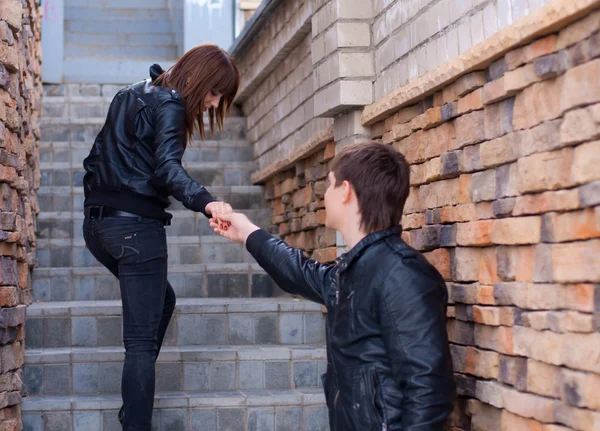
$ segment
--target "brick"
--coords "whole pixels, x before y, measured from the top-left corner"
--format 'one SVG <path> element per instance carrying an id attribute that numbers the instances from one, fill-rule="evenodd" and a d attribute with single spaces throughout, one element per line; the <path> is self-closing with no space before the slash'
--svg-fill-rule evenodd
<path id="1" fill-rule="evenodd" d="M 564 341 L 563 362 L 565 366 L 573 369 L 592 372 L 598 374 L 600 371 L 600 363 L 597 359 L 600 354 L 600 333 L 596 333 L 590 334 L 581 334 L 573 333 L 560 335 Z"/>
<path id="2" fill-rule="evenodd" d="M 500 355 L 499 360 L 499 373 L 498 380 L 509 385 L 513 386 L 520 391 L 525 391 L 527 387 L 528 370 L 527 367 L 527 359 L 525 358 L 504 355 Z"/>
<path id="3" fill-rule="evenodd" d="M 483 72 L 475 72 L 462 76 L 453 84 L 455 88 L 455 92 L 456 96 L 461 97 L 479 88 L 484 86 L 486 82 L 485 73 Z"/>
<path id="4" fill-rule="evenodd" d="M 563 146 L 560 141 L 560 136 L 559 132 L 561 125 L 561 120 L 556 120 L 544 123 L 537 126 L 532 129 L 518 132 L 519 138 L 519 155 L 522 157 L 537 153 L 550 151 L 562 148 Z"/>
<path id="5" fill-rule="evenodd" d="M 387 144 L 395 142 L 408 136 L 412 133 L 412 128 L 411 123 L 404 123 L 398 124 L 393 126 L 391 131 L 387 133 L 383 136 L 383 144 Z"/>
<path id="6" fill-rule="evenodd" d="M 560 369 L 554 366 L 531 359 L 527 360 L 527 391 L 537 394 L 555 398 L 561 392 L 560 385 Z"/>
<path id="7" fill-rule="evenodd" d="M 452 123 L 445 123 L 437 127 L 428 130 L 422 135 L 424 147 L 424 156 L 428 159 L 439 156 L 451 150 L 453 146 L 453 141 L 455 138 L 455 129 Z"/>
<path id="8" fill-rule="evenodd" d="M 573 157 L 572 148 L 566 148 L 562 150 L 551 152 L 534 154 L 530 156 L 519 159 L 517 163 L 519 176 L 518 185 L 518 189 L 520 193 L 526 193 L 560 189 L 569 187 L 573 184 L 571 177 L 571 161 Z"/>
<path id="9" fill-rule="evenodd" d="M 541 217 L 521 217 L 519 218 L 513 218 L 499 219 L 494 221 L 493 227 L 490 233 L 490 239 L 494 244 L 509 245 L 517 245 L 536 244 L 540 242 L 541 234 Z"/>
<path id="10" fill-rule="evenodd" d="M 563 190 L 546 192 L 538 194 L 531 194 L 517 197 L 513 214 L 515 216 L 537 214 L 553 211 L 567 211 L 579 208 L 579 195 L 577 189 L 571 190 Z"/>
<path id="11" fill-rule="evenodd" d="M 515 198 L 508 198 L 504 199 L 496 200 L 493 203 L 494 216 L 498 218 L 507 217 L 511 216 L 513 211 L 516 200 Z"/>
<path id="12" fill-rule="evenodd" d="M 469 175 L 464 175 L 458 178 L 440 181 L 419 187 L 419 199 L 426 209 L 431 209 L 450 205 L 454 205 L 464 203 L 468 203 L 470 199 L 469 192 L 471 179 Z"/>
<path id="13" fill-rule="evenodd" d="M 495 351 L 501 353 L 510 355 L 514 354 L 513 341 L 513 328 L 505 327 L 501 326 L 495 327 L 483 325 L 475 325 L 475 345 L 482 348 Z"/>
<path id="14" fill-rule="evenodd" d="M 554 78 L 562 74 L 572 66 L 570 60 L 569 53 L 565 50 L 535 59 L 533 64 L 536 75 L 542 79 Z"/>
<path id="15" fill-rule="evenodd" d="M 595 239 L 584 242 L 557 244 L 553 245 L 551 250 L 552 268 L 552 273 L 553 279 L 557 282 L 596 282 L 600 281 L 600 240 Z"/>
<path id="16" fill-rule="evenodd" d="M 464 322 L 457 320 L 451 320 L 447 322 L 447 326 L 449 341 L 452 343 L 464 345 L 474 345 L 474 325 L 471 323 Z"/>
<path id="17" fill-rule="evenodd" d="M 504 77 L 495 80 L 484 85 L 483 89 L 482 100 L 483 104 L 487 105 L 501 101 L 509 96 L 505 88 Z"/>
<path id="18" fill-rule="evenodd" d="M 506 54 L 505 59 L 508 70 L 512 70 L 524 64 L 532 62 L 536 58 L 549 54 L 557 50 L 557 43 L 558 37 L 554 34 L 553 34 L 537 40 L 526 46 L 512 51 Z"/>
<path id="19" fill-rule="evenodd" d="M 492 220 L 485 220 L 481 221 L 477 221 L 466 223 L 461 223 L 457 224 L 456 243 L 460 246 L 485 246 L 490 244 L 490 240 L 489 235 L 492 229 L 494 221 Z"/>
<path id="20" fill-rule="evenodd" d="M 493 169 L 482 172 L 479 172 L 472 175 L 470 195 L 471 197 L 471 201 L 475 203 L 494 200 L 496 192 L 496 171 Z"/>
<path id="21" fill-rule="evenodd" d="M 331 248 L 319 249 L 315 250 L 312 255 L 312 259 L 316 260 L 322 263 L 331 262 L 335 261 L 337 257 L 337 247 L 329 247 Z"/>
<path id="22" fill-rule="evenodd" d="M 483 89 L 479 88 L 466 95 L 458 100 L 457 114 L 462 115 L 473 111 L 477 111 L 483 109 Z"/>
<path id="23" fill-rule="evenodd" d="M 425 131 L 420 130 L 393 144 L 394 149 L 404 155 L 409 164 L 420 163 L 425 162 L 425 142 L 423 138 Z"/>
<path id="24" fill-rule="evenodd" d="M 509 134 L 483 143 L 479 145 L 479 156 L 482 168 L 487 168 L 505 164 L 517 160 L 520 144 L 522 134 L 518 133 L 511 133 Z"/>
<path id="25" fill-rule="evenodd" d="M 323 156 L 323 162 L 329 161 L 335 157 L 335 153 L 336 143 L 334 142 L 328 142 L 325 148 Z"/>
<path id="26" fill-rule="evenodd" d="M 457 151 L 442 153 L 440 158 L 441 170 L 440 174 L 444 178 L 449 178 L 457 176 L 464 171 L 462 164 L 463 157 L 462 156 L 462 150 Z"/>
<path id="27" fill-rule="evenodd" d="M 594 206 L 600 204 L 600 181 L 597 181 L 581 186 L 578 189 L 579 200 L 582 207 Z"/>
<path id="28" fill-rule="evenodd" d="M 586 108 L 574 110 L 566 113 L 560 129 L 560 142 L 564 145 L 570 145 L 600 137 L 600 103 Z"/>
<path id="29" fill-rule="evenodd" d="M 0 6 L 0 19 L 7 22 L 14 30 L 21 32 L 22 30 L 22 3 L 18 0 L 3 0 Z"/>
<path id="30" fill-rule="evenodd" d="M 561 404 L 556 407 L 555 414 L 556 421 L 566 425 L 571 429 L 584 430 L 596 430 L 600 425 L 600 413 L 592 411 L 574 408 L 565 404 Z"/>
<path id="31" fill-rule="evenodd" d="M 576 184 L 580 184 L 595 181 L 600 179 L 600 171 L 598 168 L 600 161 L 600 141 L 594 141 L 577 146 L 574 150 L 572 168 L 572 179 Z"/>
<path id="32" fill-rule="evenodd" d="M 597 32 L 598 28 L 600 28 L 600 13 L 596 12 L 590 14 L 584 18 L 565 28 L 559 32 L 556 44 L 556 49 L 560 50 L 570 46 L 584 39 Z"/>
<path id="33" fill-rule="evenodd" d="M 513 131 L 513 114 L 515 99 L 511 98 L 492 105 L 486 106 L 485 111 L 485 122 L 484 120 L 485 136 L 486 140 L 490 140 L 504 135 Z"/>
<path id="34" fill-rule="evenodd" d="M 385 120 L 385 130 L 391 130 L 394 125 L 404 123 L 410 122 L 413 118 L 421 114 L 421 112 L 418 104 L 417 104 L 402 109 L 392 116 Z"/>
<path id="35" fill-rule="evenodd" d="M 491 307 L 476 305 L 474 305 L 472 310 L 473 316 L 473 321 L 477 323 L 489 326 L 514 326 L 514 309 L 510 307 Z"/>
<path id="36" fill-rule="evenodd" d="M 561 114 L 562 98 L 561 94 L 565 87 L 565 83 L 566 74 L 556 79 L 540 82 L 526 88 L 521 92 L 516 95 L 513 116 L 513 126 L 515 130 L 528 129 L 543 122 L 558 118 Z"/>
<path id="37" fill-rule="evenodd" d="M 450 102 L 452 103 L 447 103 L 441 106 L 441 120 L 442 122 L 446 122 L 451 120 L 459 116 L 458 109 L 458 102 Z"/>
<path id="38" fill-rule="evenodd" d="M 504 86 L 504 90 L 507 95 L 513 95 L 520 91 L 541 80 L 541 78 L 537 75 L 533 64 L 528 64 L 508 72 L 504 76 L 503 80 Z"/>
<path id="39" fill-rule="evenodd" d="M 502 246 L 497 248 L 498 270 L 498 277 L 504 281 L 530 282 L 533 280 L 534 260 L 534 248 L 529 246 Z"/>
<path id="40" fill-rule="evenodd" d="M 600 102 L 600 85 L 598 85 L 598 76 L 600 76 L 600 58 L 590 62 L 573 68 L 569 70 L 563 75 L 564 79 L 564 83 L 562 89 L 559 108 L 561 113 L 573 108 L 584 105 Z"/>
<path id="41" fill-rule="evenodd" d="M 294 208 L 299 208 L 303 207 L 307 205 L 311 202 L 312 192 L 312 188 L 309 183 L 307 186 L 295 192 L 294 192 L 292 200 Z"/>
<path id="42" fill-rule="evenodd" d="M 445 280 L 451 280 L 450 259 L 450 255 L 448 249 L 440 248 L 428 253 L 424 254 L 425 258 L 433 265 L 435 266 Z"/>
<path id="43" fill-rule="evenodd" d="M 10 46 L 0 43 L 0 63 L 3 63 L 6 68 L 9 72 L 14 73 L 18 71 L 19 67 L 18 58 L 19 58 L 18 54 L 17 45 Z M 7 119 L 8 117 L 8 112 L 10 112 L 10 108 L 7 108 Z"/>
<path id="44" fill-rule="evenodd" d="M 548 213 L 543 216 L 542 233 L 542 241 L 547 242 L 563 242 L 590 239 L 600 237 L 600 226 L 597 225 L 595 211 L 590 208 L 584 210 L 559 214 L 560 213 Z"/>
<path id="45" fill-rule="evenodd" d="M 469 399 L 467 406 L 467 413 L 470 417 L 470 422 L 469 426 L 463 429 L 470 429 L 474 431 L 478 430 L 481 431 L 500 431 L 500 423 L 502 410 L 480 402 L 474 399 Z M 477 396 L 473 393 L 473 397 Z"/>
<path id="46" fill-rule="evenodd" d="M 505 408 L 509 411 L 521 416 L 538 420 L 542 422 L 554 422 L 554 410 L 559 403 L 555 400 L 535 395 L 519 392 L 513 389 L 507 389 L 507 390 L 503 398 Z"/>
<path id="47" fill-rule="evenodd" d="M 562 365 L 562 353 L 564 349 L 564 340 L 562 336 L 548 331 L 537 331 L 533 329 L 517 326 L 513 327 L 514 343 L 514 350 L 516 354 L 545 362 L 551 364 L 558 365 Z"/>
<path id="48" fill-rule="evenodd" d="M 404 210 L 405 214 L 416 213 L 420 212 L 424 209 L 420 200 L 420 187 L 411 187 L 409 193 L 405 206 Z"/>
<path id="49" fill-rule="evenodd" d="M 451 149 L 459 149 L 465 146 L 479 143 L 485 139 L 484 120 L 484 113 L 481 111 L 476 111 L 463 115 L 455 120 L 454 123 L 456 133 L 455 146 Z"/>
<path id="50" fill-rule="evenodd" d="M 442 123 L 442 113 L 440 107 L 435 107 L 429 109 L 422 114 L 412 119 L 410 123 L 412 130 L 424 129 L 428 129 L 436 126 Z"/>

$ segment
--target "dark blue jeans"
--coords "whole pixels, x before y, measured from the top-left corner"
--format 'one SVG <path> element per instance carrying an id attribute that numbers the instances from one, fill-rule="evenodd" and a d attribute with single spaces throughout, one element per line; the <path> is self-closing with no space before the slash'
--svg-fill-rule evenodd
<path id="1" fill-rule="evenodd" d="M 146 218 L 106 217 L 85 219 L 83 226 L 84 239 L 92 255 L 119 279 L 123 308 L 123 338 L 125 349 L 125 359 L 122 377 L 122 391 L 124 419 L 123 426 L 125 431 L 150 431 L 155 390 L 155 365 L 167 328 L 175 307 L 175 294 L 167 279 L 167 246 L 165 229 L 161 221 Z"/>

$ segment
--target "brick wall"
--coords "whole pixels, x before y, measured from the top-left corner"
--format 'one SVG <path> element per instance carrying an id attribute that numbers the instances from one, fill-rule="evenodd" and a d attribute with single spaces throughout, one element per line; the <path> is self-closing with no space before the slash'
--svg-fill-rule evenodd
<path id="1" fill-rule="evenodd" d="M 392 1 L 374 0 L 372 32 L 376 74 L 374 85 L 375 101 L 380 99 L 400 86 L 425 74 L 489 38 L 499 30 L 504 28 L 547 3 L 551 0 L 414 0 L 409 2 L 398 0 Z"/>
<path id="2" fill-rule="evenodd" d="M 460 399 L 450 425 L 461 430 L 600 430 L 600 182 L 600 10 L 565 28 L 506 53 L 485 69 L 463 74 L 449 85 L 386 118 L 372 128 L 374 136 L 403 153 L 411 165 L 411 191 L 403 222 L 403 238 L 435 264 L 447 281 L 452 303 L 448 311 L 448 330 Z"/>
<path id="3" fill-rule="evenodd" d="M 40 15 L 37 2 L 30 0 L 1 0 L 0 5 L 0 188 L 2 199 L 0 213 L 0 430 L 21 430 L 20 408 L 22 383 L 21 367 L 23 362 L 25 307 L 31 302 L 30 289 L 30 270 L 35 262 L 35 215 L 38 211 L 37 199 L 35 190 L 39 187 L 38 151 L 41 81 Z"/>
<path id="4" fill-rule="evenodd" d="M 337 256 L 335 231 L 324 227 L 325 223 L 324 194 L 327 188 L 326 179 L 328 172 L 328 163 L 335 155 L 335 144 L 332 140 L 319 146 L 317 150 L 311 155 L 300 159 L 290 168 L 282 171 L 267 181 L 266 186 L 266 199 L 273 211 L 273 224 L 277 227 L 279 236 L 290 245 L 304 250 L 306 255 L 322 262 L 329 262 L 335 260 Z"/>

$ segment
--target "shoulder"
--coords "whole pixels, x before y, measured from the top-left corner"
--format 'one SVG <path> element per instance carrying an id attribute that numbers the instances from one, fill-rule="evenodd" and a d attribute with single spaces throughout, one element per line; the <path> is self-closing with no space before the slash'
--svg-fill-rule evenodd
<path id="1" fill-rule="evenodd" d="M 389 293 L 394 292 L 410 293 L 413 294 L 418 292 L 423 293 L 434 290 L 439 291 L 443 294 L 446 290 L 445 281 L 436 268 L 419 252 L 411 247 L 399 238 L 386 240 L 386 245 L 388 248 L 388 256 L 385 260 L 388 271 L 382 287 Z"/>

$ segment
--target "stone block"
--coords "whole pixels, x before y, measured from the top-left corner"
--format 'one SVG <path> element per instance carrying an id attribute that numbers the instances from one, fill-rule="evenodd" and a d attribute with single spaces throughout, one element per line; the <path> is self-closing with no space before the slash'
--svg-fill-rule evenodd
<path id="1" fill-rule="evenodd" d="M 243 430 L 245 421 L 245 412 L 243 408 L 225 408 L 223 409 L 218 409 L 217 412 L 218 426 L 217 431 Z"/>
<path id="2" fill-rule="evenodd" d="M 275 408 L 250 408 L 248 411 L 248 431 L 275 431 Z"/>
<path id="3" fill-rule="evenodd" d="M 298 431 L 298 424 L 300 424 L 302 420 L 302 407 L 276 407 L 275 419 L 277 431 Z"/>
<path id="4" fill-rule="evenodd" d="M 71 386 L 71 374 L 69 365 L 44 365 L 43 374 L 42 395 L 64 395 L 69 393 Z"/>
<path id="5" fill-rule="evenodd" d="M 265 362 L 264 366 L 265 368 L 265 388 L 270 389 L 291 389 L 290 368 L 290 362 Z"/>
<path id="6" fill-rule="evenodd" d="M 323 407 L 306 407 L 304 410 L 304 427 L 302 431 L 320 431 L 329 429 L 328 414 L 327 408 Z"/>
<path id="7" fill-rule="evenodd" d="M 71 412 L 61 412 L 47 411 L 42 413 L 42 417 L 43 429 L 48 430 L 69 430 L 73 428 Z"/>
<path id="8" fill-rule="evenodd" d="M 319 378 L 317 372 L 317 362 L 313 361 L 309 362 L 302 361 L 300 362 L 293 362 L 293 379 L 295 388 L 312 387 L 318 386 L 318 382 Z"/>
<path id="9" fill-rule="evenodd" d="M 161 426 L 160 429 L 169 430 L 186 430 L 188 422 L 188 416 L 187 409 L 165 409 L 160 412 L 160 422 Z"/>
<path id="10" fill-rule="evenodd" d="M 74 431 L 101 431 L 102 429 L 101 413 L 98 411 L 84 411 L 82 412 L 74 412 L 73 417 L 73 426 Z"/>
<path id="11" fill-rule="evenodd" d="M 96 393 L 98 392 L 98 364 L 94 363 L 76 363 L 72 364 L 73 370 L 73 391 L 75 394 Z M 103 380 L 107 376 L 102 376 Z"/>
<path id="12" fill-rule="evenodd" d="M 176 336 L 178 345 L 222 345 L 227 343 L 226 320 L 224 315 L 184 315 L 177 316 L 177 334 Z"/>
<path id="13" fill-rule="evenodd" d="M 183 366 L 183 390 L 201 392 L 209 390 L 209 371 L 210 363 L 185 363 Z"/>
<path id="14" fill-rule="evenodd" d="M 243 361 L 239 363 L 239 387 L 241 390 L 248 389 L 261 389 L 265 388 L 264 375 L 265 375 L 263 362 L 247 361 Z"/>

